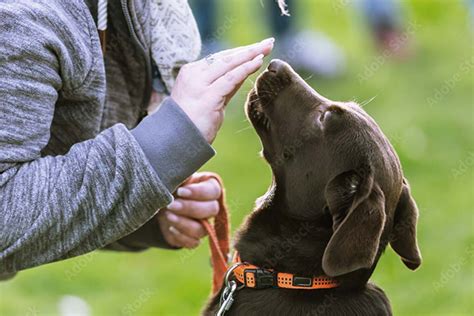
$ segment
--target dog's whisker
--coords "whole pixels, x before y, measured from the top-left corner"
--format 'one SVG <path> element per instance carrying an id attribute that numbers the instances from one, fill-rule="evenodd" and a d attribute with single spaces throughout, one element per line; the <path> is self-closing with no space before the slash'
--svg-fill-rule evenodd
<path id="1" fill-rule="evenodd" d="M 252 128 L 252 126 L 250 125 L 248 126 L 243 128 L 235 132 L 235 134 L 237 134 Z"/>
<path id="2" fill-rule="evenodd" d="M 307 78 L 303 79 L 306 81 L 309 80 L 313 78 L 314 74 L 309 75 Z"/>
<path id="3" fill-rule="evenodd" d="M 375 96 L 360 103 L 359 105 L 362 109 L 364 107 L 373 101 L 378 95 L 375 95 Z"/>

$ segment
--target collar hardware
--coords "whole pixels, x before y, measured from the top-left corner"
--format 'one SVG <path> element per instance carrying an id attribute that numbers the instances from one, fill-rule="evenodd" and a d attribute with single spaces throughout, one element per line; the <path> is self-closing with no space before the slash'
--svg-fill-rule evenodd
<path id="1" fill-rule="evenodd" d="M 273 271 L 259 268 L 257 269 L 244 269 L 244 276 L 245 286 L 248 287 L 259 289 L 267 288 L 276 286 L 277 282 L 276 275 Z"/>
<path id="2" fill-rule="evenodd" d="M 313 284 L 313 278 L 309 277 L 300 277 L 294 276 L 293 278 L 292 285 L 294 286 L 311 287 Z"/>
<path id="3" fill-rule="evenodd" d="M 240 263 L 233 271 L 234 277 L 239 283 L 248 288 L 258 289 L 273 288 L 296 289 L 314 290 L 319 289 L 329 289 L 338 287 L 340 285 L 338 281 L 327 276 L 307 277 L 294 275 L 296 274 L 278 272 L 271 269 L 265 269 L 246 263 Z"/>

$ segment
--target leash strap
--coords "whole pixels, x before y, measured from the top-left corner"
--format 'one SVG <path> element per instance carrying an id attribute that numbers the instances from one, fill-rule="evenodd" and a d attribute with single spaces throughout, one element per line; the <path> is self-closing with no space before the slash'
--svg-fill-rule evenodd
<path id="1" fill-rule="evenodd" d="M 218 199 L 219 207 L 219 211 L 212 223 L 208 220 L 204 219 L 200 220 L 200 221 L 209 235 L 209 243 L 211 251 L 211 261 L 213 269 L 213 280 L 212 293 L 214 294 L 218 292 L 222 286 L 226 272 L 228 268 L 228 256 L 230 249 L 230 242 L 229 221 L 228 210 L 225 201 L 225 192 L 223 182 L 218 174 L 210 172 L 198 173 L 198 176 L 185 183 L 186 184 L 205 181 L 213 178 L 218 182 L 221 188 L 221 195 Z"/>

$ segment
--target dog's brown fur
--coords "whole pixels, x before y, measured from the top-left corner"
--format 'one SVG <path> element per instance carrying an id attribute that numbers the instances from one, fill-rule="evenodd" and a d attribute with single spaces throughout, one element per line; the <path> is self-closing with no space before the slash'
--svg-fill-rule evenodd
<path id="1" fill-rule="evenodd" d="M 354 103 L 335 102 L 321 96 L 310 87 L 284 62 L 274 60 L 257 81 L 255 87 L 249 94 L 246 111 L 263 144 L 263 155 L 272 168 L 274 178 L 268 193 L 257 201 L 257 207 L 238 232 L 235 246 L 242 260 L 258 266 L 305 276 L 329 275 L 340 281 L 341 287 L 327 290 L 243 289 L 237 292 L 234 303 L 227 315 L 391 315 L 390 303 L 382 290 L 368 281 L 383 251 L 389 242 L 408 268 L 415 269 L 422 263 L 416 240 L 416 226 L 418 210 L 402 172 L 399 160 L 393 148 L 376 123 L 361 107 Z M 203 314 L 215 315 L 219 302 L 220 293 L 211 299 Z"/>

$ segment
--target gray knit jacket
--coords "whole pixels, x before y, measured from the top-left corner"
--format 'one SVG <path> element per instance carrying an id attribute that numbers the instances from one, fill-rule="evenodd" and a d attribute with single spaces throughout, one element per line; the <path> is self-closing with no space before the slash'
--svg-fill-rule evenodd
<path id="1" fill-rule="evenodd" d="M 0 0 L 0 277 L 31 267 L 80 255 L 107 246 L 114 249 L 137 250 L 152 246 L 166 246 L 156 221 L 151 220 L 158 210 L 172 201 L 172 193 L 179 184 L 213 156 L 214 152 L 187 116 L 171 98 L 165 99 L 159 110 L 139 123 L 150 98 L 151 80 L 150 42 L 147 0 L 125 0 L 109 1 L 109 20 L 107 52 L 103 57 L 96 28 L 96 0 Z"/>

